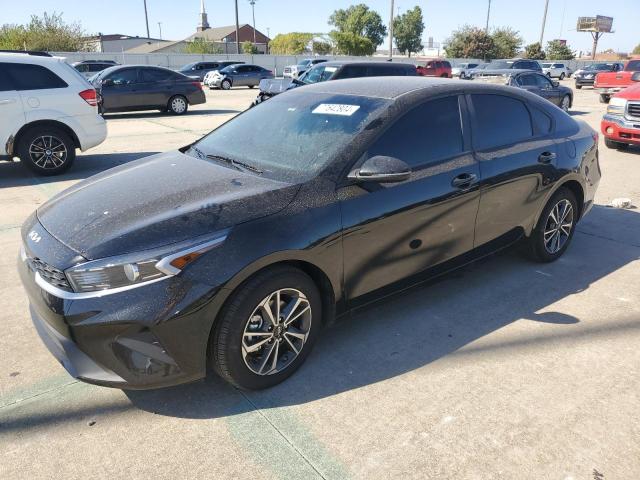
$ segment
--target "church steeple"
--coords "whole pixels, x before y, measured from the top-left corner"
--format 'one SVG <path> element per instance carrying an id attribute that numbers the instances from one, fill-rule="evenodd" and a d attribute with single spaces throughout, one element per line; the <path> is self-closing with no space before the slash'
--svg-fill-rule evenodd
<path id="1" fill-rule="evenodd" d="M 206 30 L 210 28 L 210 26 L 207 19 L 207 14 L 205 10 L 204 1 L 205 0 L 201 0 L 200 19 L 200 21 L 197 27 L 197 31 L 200 32 Z"/>

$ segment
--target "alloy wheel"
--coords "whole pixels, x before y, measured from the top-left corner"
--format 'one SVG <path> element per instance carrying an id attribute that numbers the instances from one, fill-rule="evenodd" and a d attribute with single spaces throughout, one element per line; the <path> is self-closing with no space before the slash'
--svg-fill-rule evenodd
<path id="1" fill-rule="evenodd" d="M 37 167 L 44 169 L 52 169 L 60 167 L 65 163 L 68 154 L 67 149 L 63 141 L 57 137 L 52 135 L 42 135 L 34 139 L 29 146 L 29 154 L 32 161 Z"/>
<path id="2" fill-rule="evenodd" d="M 171 102 L 171 106 L 173 111 L 178 114 L 182 113 L 186 110 L 187 106 L 186 102 L 183 98 L 179 97 L 175 97 Z"/>
<path id="3" fill-rule="evenodd" d="M 291 288 L 277 290 L 264 298 L 258 305 L 247 320 L 243 333 L 242 344 L 242 356 L 246 366 L 254 373 L 258 375 L 272 375 L 280 372 L 289 367 L 305 346 L 311 327 L 312 315 L 310 303 L 307 298 L 301 291 Z"/>
<path id="4" fill-rule="evenodd" d="M 561 107 L 565 112 L 569 112 L 568 111 L 570 107 L 570 99 L 568 95 L 565 95 L 562 100 Z"/>
<path id="5" fill-rule="evenodd" d="M 573 208 L 571 202 L 565 198 L 559 201 L 551 210 L 545 223 L 544 236 L 544 245 L 546 250 L 549 254 L 554 255 L 560 251 L 564 247 L 570 236 L 573 227 L 574 219 Z"/>

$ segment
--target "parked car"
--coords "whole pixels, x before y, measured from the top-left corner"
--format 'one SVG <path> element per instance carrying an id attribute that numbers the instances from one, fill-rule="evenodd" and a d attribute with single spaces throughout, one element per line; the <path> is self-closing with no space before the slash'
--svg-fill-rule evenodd
<path id="1" fill-rule="evenodd" d="M 82 60 L 84 61 L 75 62 L 70 65 L 72 66 L 86 78 L 89 78 L 93 76 L 97 73 L 105 69 L 113 66 L 118 65 L 117 62 L 109 60 Z"/>
<path id="2" fill-rule="evenodd" d="M 202 62 L 196 62 L 190 63 L 182 67 L 179 72 L 189 77 L 196 78 L 203 82 L 204 82 L 206 75 L 218 70 L 225 68 L 228 66 L 238 64 L 243 64 L 246 62 L 238 61 L 204 61 Z"/>
<path id="3" fill-rule="evenodd" d="M 84 151 L 103 142 L 107 134 L 106 122 L 98 113 L 96 91 L 79 73 L 61 58 L 25 53 L 0 53 L 0 158 L 9 160 L 20 157 L 21 163 L 39 175 L 55 175 L 66 171 L 74 162 L 77 149 Z"/>
<path id="4" fill-rule="evenodd" d="M 542 73 L 542 69 L 539 63 L 535 60 L 521 59 L 517 59 L 513 60 L 495 60 L 488 63 L 481 69 L 474 69 L 469 71 L 467 78 L 473 79 L 477 75 L 487 76 L 492 75 L 501 75 L 510 73 L 509 70 L 530 70 Z"/>
<path id="5" fill-rule="evenodd" d="M 284 67 L 283 72 L 283 77 L 297 78 L 312 67 L 320 63 L 327 62 L 327 59 L 317 58 L 310 59 L 305 59 L 300 62 L 296 65 L 291 65 Z"/>
<path id="6" fill-rule="evenodd" d="M 615 72 L 623 70 L 624 64 L 617 62 L 613 62 L 611 63 L 598 63 L 590 64 L 582 68 L 575 71 L 574 76 L 576 89 L 580 89 L 584 86 L 594 86 L 595 76 L 601 72 Z"/>
<path id="7" fill-rule="evenodd" d="M 439 77 L 448 78 L 452 78 L 452 69 L 451 65 L 448 61 L 444 60 L 431 60 L 426 62 L 424 66 L 419 64 L 416 66 L 417 74 L 421 76 Z"/>
<path id="8" fill-rule="evenodd" d="M 127 65 L 110 67 L 91 79 L 98 93 L 99 105 L 101 113 L 148 110 L 156 109 L 178 115 L 186 113 L 189 106 L 205 103 L 206 99 L 200 82 L 184 75 L 166 68 L 143 65 L 138 66 Z"/>
<path id="9" fill-rule="evenodd" d="M 550 78 L 558 78 L 562 80 L 566 77 L 571 77 L 572 71 L 566 64 L 562 63 L 542 63 L 542 72 Z"/>
<path id="10" fill-rule="evenodd" d="M 607 112 L 604 116 L 601 122 L 601 130 L 605 138 L 605 145 L 609 148 L 623 149 L 630 145 L 636 145 L 640 146 L 640 83 L 632 85 L 621 91 L 613 95 L 607 107 Z M 634 81 L 640 82 L 640 72 L 634 73 Z"/>
<path id="11" fill-rule="evenodd" d="M 190 146 L 131 162 L 78 183 L 39 207 L 23 224 L 19 272 L 31 305 L 30 314 L 42 340 L 71 374 L 83 381 L 127 389 L 152 388 L 196 380 L 211 369 L 239 388 L 256 389 L 273 386 L 289 377 L 305 361 L 325 326 L 360 305 L 464 264 L 520 240 L 533 259 L 546 263 L 559 259 L 569 247 L 578 222 L 591 208 L 600 177 L 596 132 L 532 93 L 508 87 L 436 79 L 388 77 L 329 82 L 292 90 L 232 119 Z"/>
<path id="12" fill-rule="evenodd" d="M 608 103 L 612 94 L 616 93 L 622 90 L 632 84 L 632 77 L 634 73 L 640 71 L 640 60 L 630 60 L 625 65 L 623 71 L 611 72 L 599 72 L 596 76 L 594 83 L 594 88 L 597 89 L 600 95 L 600 103 Z"/>
<path id="13" fill-rule="evenodd" d="M 259 85 L 261 80 L 265 79 L 274 78 L 273 72 L 257 65 L 252 65 L 244 64 L 242 65 L 232 65 L 213 73 L 206 84 L 210 89 L 219 88 L 227 90 L 235 86 L 245 86 L 252 88 Z"/>
<path id="14" fill-rule="evenodd" d="M 326 81 L 353 78 L 388 76 L 417 76 L 416 68 L 412 64 L 399 62 L 367 61 L 363 62 L 351 61 L 332 61 L 316 65 L 296 79 L 280 79 L 264 80 L 260 82 L 260 92 L 250 107 L 252 107 L 282 92 L 302 86 Z"/>
<path id="15" fill-rule="evenodd" d="M 451 73 L 453 77 L 458 77 L 462 79 L 466 77 L 468 71 L 476 68 L 481 64 L 477 63 L 462 63 L 457 66 L 452 68 Z"/>

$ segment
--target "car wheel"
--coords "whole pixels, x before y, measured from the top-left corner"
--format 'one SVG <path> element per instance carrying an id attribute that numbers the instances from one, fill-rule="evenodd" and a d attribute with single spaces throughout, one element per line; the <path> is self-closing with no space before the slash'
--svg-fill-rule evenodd
<path id="1" fill-rule="evenodd" d="M 186 98 L 180 95 L 176 95 L 171 98 L 168 103 L 168 111 L 173 114 L 180 115 L 186 113 L 188 109 L 188 102 Z"/>
<path id="2" fill-rule="evenodd" d="M 253 89 L 255 86 L 256 85 L 249 85 L 248 88 Z"/>
<path id="3" fill-rule="evenodd" d="M 20 136 L 19 143 L 17 147 L 17 153 L 22 163 L 37 174 L 45 176 L 57 175 L 67 170 L 72 164 L 75 159 L 75 144 L 69 135 L 62 130 L 54 127 L 37 127 L 29 130 Z"/>
<path id="4" fill-rule="evenodd" d="M 582 87 L 582 85 L 576 84 L 575 87 L 577 89 L 581 89 Z"/>
<path id="5" fill-rule="evenodd" d="M 231 81 L 228 79 L 226 79 L 221 82 L 221 87 L 223 90 L 227 90 L 231 89 L 232 85 Z"/>
<path id="6" fill-rule="evenodd" d="M 547 75 L 550 79 L 551 77 L 551 72 L 547 72 L 546 76 Z"/>
<path id="7" fill-rule="evenodd" d="M 574 195 L 570 190 L 563 187 L 556 192 L 546 205 L 536 226 L 528 240 L 528 253 L 531 258 L 539 262 L 552 262 L 559 258 L 567 249 L 573 236 L 578 218 L 577 202 Z"/>
<path id="8" fill-rule="evenodd" d="M 564 80 L 565 76 L 565 74 L 566 73 L 562 72 L 559 77 L 560 80 Z"/>
<path id="9" fill-rule="evenodd" d="M 461 72 L 459 76 L 460 79 L 465 79 L 465 73 L 463 72 Z"/>
<path id="10" fill-rule="evenodd" d="M 231 296 L 217 321 L 209 346 L 209 359 L 212 367 L 223 379 L 240 388 L 253 390 L 271 387 L 285 380 L 299 368 L 310 352 L 320 332 L 322 314 L 320 294 L 315 284 L 307 274 L 293 267 L 279 267 L 259 273 L 239 287 Z"/>
<path id="11" fill-rule="evenodd" d="M 566 112 L 568 112 L 571 105 L 571 100 L 569 95 L 565 95 L 562 99 L 561 104 L 561 108 Z"/>
<path id="12" fill-rule="evenodd" d="M 600 103 L 605 103 L 605 104 L 609 103 L 610 99 L 610 95 L 602 94 L 600 94 L 599 99 Z"/>

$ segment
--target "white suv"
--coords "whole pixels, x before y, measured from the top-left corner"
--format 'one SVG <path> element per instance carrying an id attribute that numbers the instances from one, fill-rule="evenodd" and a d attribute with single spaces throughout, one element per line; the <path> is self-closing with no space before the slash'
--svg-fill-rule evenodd
<path id="1" fill-rule="evenodd" d="M 83 151 L 101 143 L 106 139 L 107 131 L 105 120 L 98 114 L 96 92 L 84 78 L 61 58 L 45 54 L 25 53 L 0 53 L 0 158 L 11 159 L 19 157 L 22 163 L 39 175 L 53 175 L 61 173 L 70 167 L 75 158 L 75 149 L 79 147 Z"/>
<path id="2" fill-rule="evenodd" d="M 550 78 L 558 78 L 562 80 L 566 77 L 570 77 L 572 73 L 571 69 L 563 63 L 542 63 L 542 72 Z"/>

